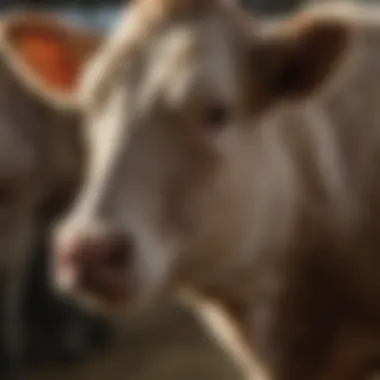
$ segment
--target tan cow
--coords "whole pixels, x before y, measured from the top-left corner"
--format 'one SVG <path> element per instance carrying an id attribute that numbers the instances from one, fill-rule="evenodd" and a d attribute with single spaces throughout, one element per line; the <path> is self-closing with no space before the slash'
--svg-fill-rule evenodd
<path id="1" fill-rule="evenodd" d="M 84 111 L 90 157 L 84 185 L 71 212 L 56 231 L 56 276 L 59 290 L 110 312 L 133 307 L 162 292 L 188 287 L 221 304 L 237 324 L 239 334 L 244 338 L 250 358 L 261 364 L 262 377 L 277 380 L 360 380 L 370 369 L 380 349 L 380 255 L 380 14 L 373 9 L 362 9 L 353 5 L 328 5 L 306 9 L 277 22 L 253 21 L 231 2 L 219 0 L 140 0 L 132 3 L 126 14 L 125 23 L 114 31 L 89 65 L 79 90 L 79 101 Z M 67 94 L 64 87 L 50 80 L 51 97 Z M 52 61 L 48 70 L 67 75 L 67 67 Z M 66 48 L 57 40 L 54 48 L 64 54 Z M 71 99 L 62 99 L 62 104 L 71 103 Z"/>
<path id="2" fill-rule="evenodd" d="M 40 73 L 34 69 L 37 63 L 44 67 L 57 60 L 66 66 L 70 76 L 66 77 L 59 77 L 47 71 L 43 72 L 51 81 L 64 85 L 68 92 L 73 90 L 76 77 L 84 63 L 100 42 L 100 36 L 93 32 L 75 27 L 47 13 L 39 12 L 34 13 L 27 12 L 10 14 L 2 20 L 0 31 L 0 145 L 0 253 L 0 275 L 4 297 L 0 312 L 4 317 L 4 334 L 1 335 L 9 356 L 9 365 L 13 366 L 12 360 L 18 360 L 21 353 L 23 336 L 20 306 L 26 267 L 30 256 L 36 229 L 45 228 L 46 223 L 66 206 L 76 190 L 81 178 L 84 161 L 84 148 L 79 126 L 79 114 L 47 99 Z M 50 53 L 49 48 L 56 39 L 69 49 L 70 58 L 76 63 L 71 67 L 66 59 Z M 30 45 L 31 38 L 39 43 Z M 20 51 L 28 52 L 28 56 L 19 54 Z M 49 35 L 43 32 L 49 28 Z"/>

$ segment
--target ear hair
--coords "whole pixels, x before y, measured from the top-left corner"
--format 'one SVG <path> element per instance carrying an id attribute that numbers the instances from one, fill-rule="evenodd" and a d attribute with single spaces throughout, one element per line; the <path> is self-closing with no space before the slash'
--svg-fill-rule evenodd
<path id="1" fill-rule="evenodd" d="M 75 77 L 90 55 L 94 53 L 101 40 L 100 35 L 73 26 L 48 13 L 40 12 L 18 12 L 10 15 L 6 18 L 1 26 L 0 54 L 3 62 L 26 89 L 59 108 L 70 109 L 76 108 L 74 88 Z"/>
<path id="2" fill-rule="evenodd" d="M 259 84 L 270 101 L 283 97 L 299 99 L 310 95 L 327 83 L 329 78 L 340 66 L 346 55 L 351 38 L 350 27 L 340 20 L 307 17 L 309 18 L 298 18 L 291 23 L 287 22 L 279 27 L 274 27 L 269 34 L 263 34 L 255 44 L 251 56 L 253 64 L 254 78 Z"/>

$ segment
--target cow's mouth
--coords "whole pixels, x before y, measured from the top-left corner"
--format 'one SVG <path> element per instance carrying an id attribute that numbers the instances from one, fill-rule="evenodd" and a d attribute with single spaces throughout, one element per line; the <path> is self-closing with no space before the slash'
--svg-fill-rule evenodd
<path id="1" fill-rule="evenodd" d="M 79 289 L 86 293 L 91 294 L 106 304 L 118 306 L 127 303 L 129 296 L 127 275 L 126 271 L 126 267 L 119 262 L 117 266 L 118 261 L 115 257 L 115 262 L 96 266 L 90 265 L 84 268 L 78 279 L 78 289 Z"/>

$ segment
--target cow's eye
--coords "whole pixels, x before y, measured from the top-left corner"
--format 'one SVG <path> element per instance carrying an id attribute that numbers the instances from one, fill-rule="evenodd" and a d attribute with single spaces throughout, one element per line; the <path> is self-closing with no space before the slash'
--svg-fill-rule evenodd
<path id="1" fill-rule="evenodd" d="M 231 117 L 231 112 L 228 106 L 221 103 L 215 103 L 211 104 L 204 108 L 202 118 L 203 125 L 208 129 L 213 130 L 217 130 L 222 129 L 229 124 Z"/>

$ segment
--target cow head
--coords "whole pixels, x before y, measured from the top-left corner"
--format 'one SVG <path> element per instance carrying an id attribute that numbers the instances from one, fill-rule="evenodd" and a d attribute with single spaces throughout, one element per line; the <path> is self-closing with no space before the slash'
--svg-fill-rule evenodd
<path id="1" fill-rule="evenodd" d="M 60 223 L 55 234 L 56 274 L 60 288 L 98 302 L 103 306 L 117 308 L 142 300 L 166 287 L 211 285 L 217 283 L 236 265 L 244 265 L 244 258 L 253 250 L 253 237 L 261 222 L 256 219 L 261 202 L 254 202 L 276 190 L 276 184 L 269 181 L 265 165 L 269 164 L 264 118 L 277 103 L 284 102 L 301 102 L 316 93 L 338 67 L 349 40 L 349 31 L 344 24 L 334 18 L 314 16 L 306 12 L 271 25 L 249 20 L 233 2 L 193 0 L 142 0 L 133 2 L 126 13 L 125 22 L 111 34 L 85 72 L 78 92 L 80 105 L 85 111 L 85 130 L 89 148 L 89 163 L 84 186 L 68 217 Z"/>

